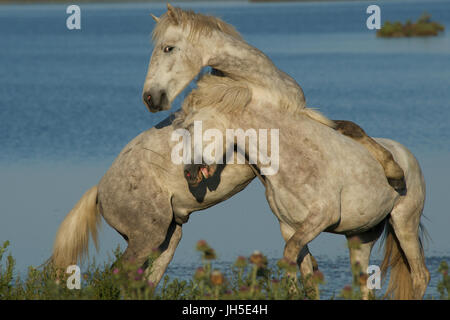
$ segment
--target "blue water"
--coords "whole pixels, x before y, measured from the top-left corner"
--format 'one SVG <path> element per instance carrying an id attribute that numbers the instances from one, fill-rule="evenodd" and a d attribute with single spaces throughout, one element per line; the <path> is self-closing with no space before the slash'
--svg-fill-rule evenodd
<path id="1" fill-rule="evenodd" d="M 166 117 L 168 112 L 149 114 L 141 101 L 141 91 L 152 49 L 150 34 L 154 24 L 148 13 L 159 15 L 164 12 L 164 4 L 82 4 L 82 31 L 67 31 L 65 5 L 0 6 L 0 242 L 9 239 L 20 270 L 31 264 L 38 265 L 50 255 L 53 237 L 60 222 L 86 189 L 97 182 L 126 143 L 138 134 Z M 427 292 L 436 296 L 437 264 L 442 259 L 450 260 L 450 216 L 446 200 L 450 194 L 450 126 L 450 1 L 380 1 L 382 21 L 415 19 L 425 10 L 447 27 L 447 32 L 437 37 L 405 39 L 377 39 L 373 31 L 365 27 L 367 2 L 254 4 L 250 3 L 180 3 L 182 7 L 219 16 L 237 27 L 246 40 L 268 54 L 278 67 L 293 76 L 303 87 L 309 106 L 318 108 L 330 118 L 356 120 L 370 135 L 392 138 L 406 145 L 419 159 L 427 181 L 426 226 L 433 240 L 427 248 L 428 266 L 433 273 L 432 284 Z M 274 259 L 281 257 L 283 244 L 277 224 L 264 200 L 262 187 L 256 182 L 234 198 L 204 212 L 194 214 L 184 229 L 184 235 L 168 273 L 177 276 L 189 274 L 198 258 L 193 250 L 196 240 L 206 238 L 221 255 L 222 263 L 233 260 L 239 254 L 247 255 L 257 248 Z M 322 235 L 310 245 L 324 273 L 342 269 L 343 274 L 327 284 L 327 292 L 334 292 L 351 281 L 344 237 Z M 123 242 L 105 223 L 101 237 L 100 259 L 106 259 L 108 251 Z M 173 105 L 178 106 L 186 92 Z"/>
<path id="2" fill-rule="evenodd" d="M 347 256 L 340 256 L 332 258 L 330 256 L 318 255 L 316 258 L 320 269 L 324 276 L 325 283 L 320 286 L 320 291 L 321 299 L 340 299 L 340 294 L 345 285 L 352 285 L 352 278 L 350 268 L 349 260 Z M 439 299 L 440 296 L 436 289 L 438 282 L 443 277 L 435 272 L 442 260 L 449 260 L 449 256 L 437 256 L 427 258 L 427 267 L 433 272 L 427 292 L 424 299 Z M 170 264 L 168 270 L 169 280 L 176 278 L 180 280 L 188 281 L 192 280 L 197 268 L 203 265 L 199 262 L 182 264 Z M 236 275 L 232 272 L 233 262 L 227 261 L 212 262 L 212 268 L 221 270 L 228 279 L 233 279 Z M 268 259 L 268 267 L 275 271 L 278 259 Z M 386 286 L 383 281 L 381 290 L 374 290 L 377 297 L 381 298 L 384 294 Z M 375 265 L 380 265 L 382 260 L 374 259 L 370 262 Z"/>

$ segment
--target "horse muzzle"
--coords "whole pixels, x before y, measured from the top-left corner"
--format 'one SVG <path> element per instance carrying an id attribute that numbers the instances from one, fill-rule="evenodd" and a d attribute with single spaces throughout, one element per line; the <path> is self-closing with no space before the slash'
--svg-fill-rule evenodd
<path id="1" fill-rule="evenodd" d="M 153 113 L 169 109 L 169 103 L 166 92 L 162 90 L 156 92 L 152 92 L 152 90 L 148 90 L 143 93 L 143 100 L 149 111 Z"/>

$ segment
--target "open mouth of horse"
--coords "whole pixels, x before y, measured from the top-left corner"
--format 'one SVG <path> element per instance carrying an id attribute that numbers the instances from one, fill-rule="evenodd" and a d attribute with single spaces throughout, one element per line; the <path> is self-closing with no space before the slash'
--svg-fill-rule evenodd
<path id="1" fill-rule="evenodd" d="M 214 167 L 204 164 L 200 164 L 202 165 L 193 165 L 195 166 L 185 170 L 185 177 L 189 184 L 189 185 L 194 187 L 198 186 L 203 179 L 207 179 L 211 177 L 214 173 L 215 170 Z"/>
<path id="2" fill-rule="evenodd" d="M 209 166 L 201 166 L 199 169 L 199 173 L 201 173 L 202 177 L 206 179 L 210 177 L 209 170 Z"/>

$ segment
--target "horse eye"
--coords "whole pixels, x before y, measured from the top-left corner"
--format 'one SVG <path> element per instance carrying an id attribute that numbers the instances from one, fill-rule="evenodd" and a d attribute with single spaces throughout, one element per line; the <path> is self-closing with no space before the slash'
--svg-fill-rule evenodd
<path id="1" fill-rule="evenodd" d="M 175 48 L 171 46 L 167 46 L 162 50 L 166 53 L 170 52 Z"/>

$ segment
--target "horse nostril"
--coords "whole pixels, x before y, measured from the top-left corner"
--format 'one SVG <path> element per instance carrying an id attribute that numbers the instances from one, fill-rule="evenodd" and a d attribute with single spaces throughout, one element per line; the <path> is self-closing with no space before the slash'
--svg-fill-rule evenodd
<path id="1" fill-rule="evenodd" d="M 149 93 L 145 93 L 144 92 L 143 97 L 144 102 L 150 111 L 152 111 L 154 108 L 154 103 L 152 99 L 152 97 Z"/>

